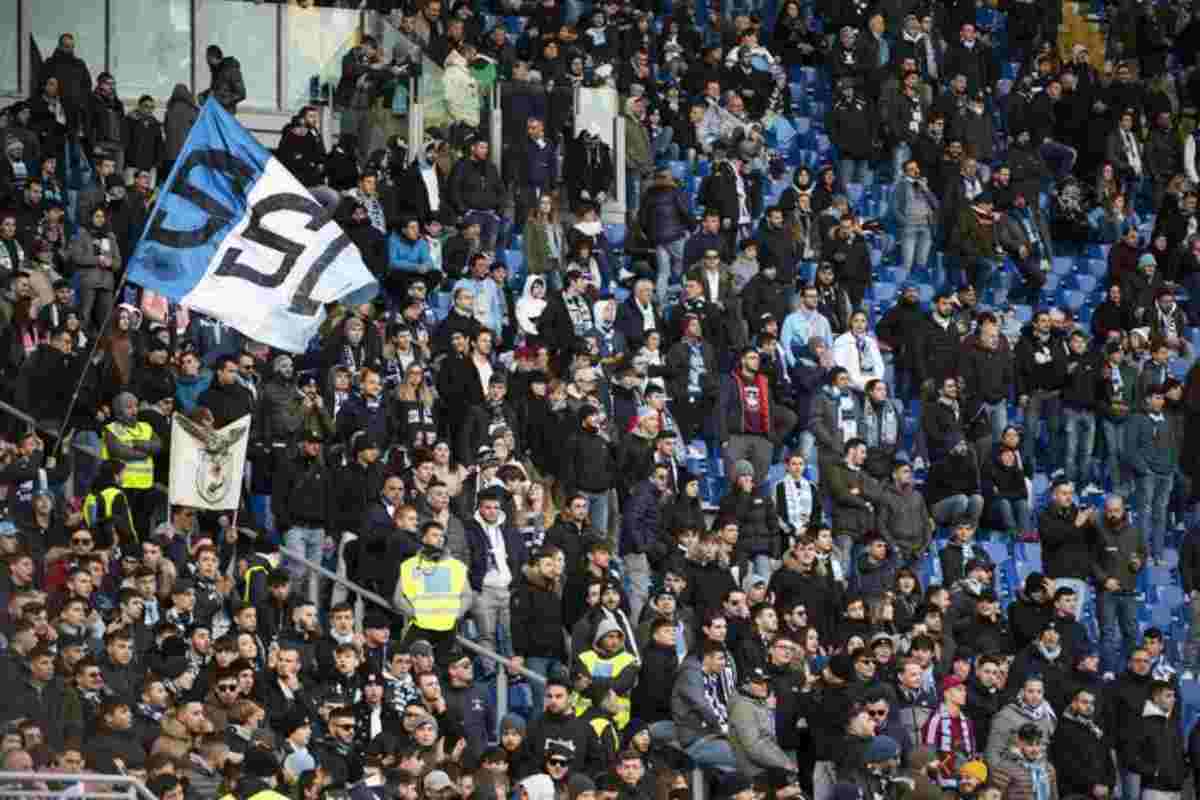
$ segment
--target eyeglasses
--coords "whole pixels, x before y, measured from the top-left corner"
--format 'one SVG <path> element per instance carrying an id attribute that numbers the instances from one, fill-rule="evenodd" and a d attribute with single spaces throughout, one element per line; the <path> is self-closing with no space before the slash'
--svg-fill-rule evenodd
<path id="1" fill-rule="evenodd" d="M 78 537 L 72 539 L 72 545 L 89 545 L 93 543 L 93 540 L 89 537 Z"/>
<path id="2" fill-rule="evenodd" d="M 356 726 L 352 723 L 339 723 L 329 726 L 333 729 L 338 730 L 351 730 Z"/>
<path id="3" fill-rule="evenodd" d="M 873 718 L 885 718 L 888 714 L 888 710 L 884 709 L 880 710 L 874 709 L 867 709 L 867 713 Z"/>

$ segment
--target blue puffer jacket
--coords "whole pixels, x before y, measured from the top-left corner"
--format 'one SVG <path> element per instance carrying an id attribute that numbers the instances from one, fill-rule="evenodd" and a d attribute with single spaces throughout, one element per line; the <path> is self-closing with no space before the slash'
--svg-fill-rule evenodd
<path id="1" fill-rule="evenodd" d="M 419 238 L 414 242 L 399 233 L 391 233 L 388 238 L 389 269 L 417 273 L 425 273 L 435 269 L 430 252 L 428 244 L 424 238 Z"/>

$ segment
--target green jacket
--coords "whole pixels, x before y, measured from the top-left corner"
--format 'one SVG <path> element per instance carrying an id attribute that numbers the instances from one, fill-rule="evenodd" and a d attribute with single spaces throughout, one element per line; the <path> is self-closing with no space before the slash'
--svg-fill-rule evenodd
<path id="1" fill-rule="evenodd" d="M 648 175 L 653 169 L 654 163 L 648 133 L 645 127 L 637 117 L 627 111 L 624 115 L 626 123 L 625 128 L 626 162 L 627 168 L 637 175 L 642 176 Z"/>

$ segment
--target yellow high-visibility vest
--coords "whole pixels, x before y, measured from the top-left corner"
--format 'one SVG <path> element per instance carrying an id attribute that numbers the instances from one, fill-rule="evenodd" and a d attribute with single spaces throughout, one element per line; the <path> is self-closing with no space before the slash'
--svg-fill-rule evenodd
<path id="1" fill-rule="evenodd" d="M 468 579 L 467 567 L 460 561 L 453 558 L 444 558 L 436 563 L 420 555 L 416 555 L 402 563 L 400 576 L 402 591 L 414 608 L 416 615 L 413 622 L 418 628 L 434 631 L 448 631 L 453 630 L 462 611 L 462 595 Z"/>
<path id="2" fill-rule="evenodd" d="M 607 658 L 602 656 L 594 650 L 588 650 L 579 656 L 580 660 L 588 670 L 588 674 L 594 679 L 598 678 L 614 680 L 626 669 L 632 666 L 636 668 L 637 660 L 627 651 L 623 650 L 611 658 Z M 622 730 L 627 726 L 631 718 L 631 697 L 618 694 L 619 709 L 614 718 L 618 728 Z M 576 708 L 576 714 L 583 714 L 590 705 L 589 701 L 581 710 L 578 704 Z"/>
<path id="3" fill-rule="evenodd" d="M 152 455 L 145 458 L 131 461 L 121 461 L 126 465 L 121 475 L 121 487 L 131 489 L 149 489 L 153 487 L 154 461 Z M 147 422 L 138 422 L 131 426 L 112 422 L 105 426 L 105 431 L 109 433 L 122 444 L 126 446 L 134 446 L 151 441 L 154 435 L 153 430 Z M 101 454 L 102 461 L 110 458 L 105 439 L 102 443 Z"/>
<path id="4" fill-rule="evenodd" d="M 123 494 L 118 487 L 110 487 L 100 491 L 99 497 L 103 504 L 102 515 L 97 515 L 97 495 L 93 493 L 88 495 L 85 500 L 83 510 L 84 518 L 90 528 L 95 529 L 98 525 L 112 519 L 115 499 Z M 128 525 L 135 543 L 140 542 L 140 538 L 133 521 L 127 499 L 126 501 L 126 510 Z M 115 545 L 127 544 L 119 541 L 119 536 L 114 526 L 111 534 Z"/>

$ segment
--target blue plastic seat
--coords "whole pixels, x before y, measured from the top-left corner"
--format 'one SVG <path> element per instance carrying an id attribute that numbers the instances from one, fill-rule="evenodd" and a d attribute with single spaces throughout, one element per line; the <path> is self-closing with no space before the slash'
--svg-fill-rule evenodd
<path id="1" fill-rule="evenodd" d="M 604 230 L 610 246 L 619 249 L 623 248 L 626 236 L 626 225 L 618 223 L 616 224 L 608 224 L 604 225 Z"/>

